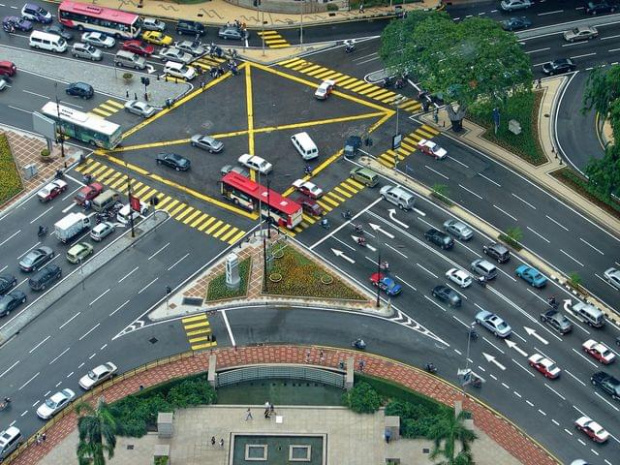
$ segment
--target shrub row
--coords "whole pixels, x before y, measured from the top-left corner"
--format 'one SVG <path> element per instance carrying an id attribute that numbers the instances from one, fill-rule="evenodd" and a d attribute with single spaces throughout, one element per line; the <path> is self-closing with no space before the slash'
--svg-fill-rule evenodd
<path id="1" fill-rule="evenodd" d="M 19 193 L 23 189 L 21 179 L 9 145 L 8 139 L 5 133 L 0 133 L 0 205 L 7 201 Z"/>
<path id="2" fill-rule="evenodd" d="M 570 168 L 567 167 L 560 170 L 557 170 L 551 173 L 554 177 L 562 182 L 615 217 L 620 219 L 620 204 L 613 199 L 603 196 L 599 193 L 591 190 L 589 187 L 588 180 Z"/>

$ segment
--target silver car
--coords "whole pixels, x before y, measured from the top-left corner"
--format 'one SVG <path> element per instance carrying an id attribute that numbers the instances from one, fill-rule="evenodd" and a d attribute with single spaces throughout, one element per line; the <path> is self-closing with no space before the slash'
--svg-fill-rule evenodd
<path id="1" fill-rule="evenodd" d="M 532 2 L 529 0 L 503 0 L 500 4 L 501 10 L 509 12 L 510 11 L 514 11 L 522 9 L 526 9 L 532 6 Z"/>
<path id="2" fill-rule="evenodd" d="M 573 42 L 583 40 L 587 40 L 598 37 L 598 31 L 595 27 L 585 26 L 583 27 L 577 27 L 569 31 L 564 32 L 563 36 L 565 40 L 572 43 Z"/>
<path id="3" fill-rule="evenodd" d="M 106 237 L 114 232 L 115 228 L 114 224 L 110 222 L 102 222 L 95 226 L 91 231 L 90 235 L 91 239 L 98 242 L 103 240 Z"/>
<path id="4" fill-rule="evenodd" d="M 208 151 L 211 153 L 218 153 L 222 151 L 224 147 L 224 144 L 210 136 L 197 134 L 191 137 L 191 145 Z"/>
<path id="5" fill-rule="evenodd" d="M 501 318 L 495 314 L 485 310 L 482 310 L 475 315 L 475 321 L 479 324 L 484 327 L 497 337 L 506 338 L 512 333 L 511 327 Z"/>
<path id="6" fill-rule="evenodd" d="M 166 47 L 160 51 L 159 56 L 162 61 L 172 61 L 184 64 L 189 64 L 194 58 L 192 55 L 174 47 Z"/>
<path id="7" fill-rule="evenodd" d="M 142 29 L 146 31 L 151 31 L 164 32 L 166 28 L 166 24 L 160 20 L 152 17 L 147 17 L 142 20 Z"/>
<path id="8" fill-rule="evenodd" d="M 184 41 L 175 43 L 175 47 L 182 51 L 190 54 L 195 57 L 200 56 L 205 54 L 206 52 L 205 48 L 201 45 L 191 41 L 188 40 Z"/>
<path id="9" fill-rule="evenodd" d="M 143 102 L 135 100 L 129 100 L 124 106 L 126 112 L 130 113 L 147 118 L 153 116 L 156 112 L 155 108 Z"/>
<path id="10" fill-rule="evenodd" d="M 81 39 L 82 42 L 90 44 L 97 47 L 110 48 L 114 47 L 116 43 L 115 39 L 102 33 L 98 32 L 87 32 L 82 34 Z"/>
<path id="11" fill-rule="evenodd" d="M 616 288 L 616 289 L 620 290 L 620 269 L 615 268 L 611 268 L 607 269 L 604 273 L 605 278 L 609 284 Z"/>
<path id="12" fill-rule="evenodd" d="M 31 251 L 19 261 L 19 265 L 22 271 L 26 272 L 30 272 L 35 271 L 55 257 L 54 251 L 51 248 L 44 246 L 38 248 Z"/>
<path id="13" fill-rule="evenodd" d="M 454 219 L 446 221 L 443 225 L 445 230 L 449 233 L 461 240 L 466 241 L 470 240 L 473 236 L 473 230 L 469 226 L 462 222 Z"/>

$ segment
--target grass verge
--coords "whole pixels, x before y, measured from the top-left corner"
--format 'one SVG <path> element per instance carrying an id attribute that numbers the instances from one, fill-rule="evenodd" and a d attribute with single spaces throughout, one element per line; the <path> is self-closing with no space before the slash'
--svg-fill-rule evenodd
<path id="1" fill-rule="evenodd" d="M 0 205 L 7 201 L 22 191 L 23 187 L 19 173 L 10 148 L 6 134 L 0 134 Z"/>
<path id="2" fill-rule="evenodd" d="M 252 261 L 250 256 L 248 258 L 239 263 L 239 268 L 240 284 L 238 289 L 229 289 L 226 284 L 226 274 L 225 272 L 215 277 L 208 285 L 206 301 L 212 301 L 228 299 L 244 296 L 247 294 L 249 280 Z"/>

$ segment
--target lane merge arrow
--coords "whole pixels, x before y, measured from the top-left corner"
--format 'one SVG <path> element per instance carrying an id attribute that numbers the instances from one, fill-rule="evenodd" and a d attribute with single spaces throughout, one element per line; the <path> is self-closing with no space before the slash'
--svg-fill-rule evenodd
<path id="1" fill-rule="evenodd" d="M 504 366 L 496 360 L 494 356 L 491 355 L 484 352 L 483 351 L 483 355 L 487 361 L 494 364 L 503 371 L 506 370 L 506 367 Z"/>
<path id="2" fill-rule="evenodd" d="M 331 249 L 334 254 L 335 255 L 344 259 L 350 263 L 353 264 L 355 263 L 355 260 L 351 258 L 346 256 L 346 254 L 342 251 L 337 249 L 333 249 L 334 248 Z"/>
<path id="3" fill-rule="evenodd" d="M 393 239 L 396 237 L 395 236 L 388 232 L 382 229 L 381 226 L 378 225 L 373 223 L 369 223 L 370 227 L 376 232 L 380 232 L 385 235 L 391 239 Z"/>
<path id="4" fill-rule="evenodd" d="M 529 335 L 533 336 L 541 342 L 546 345 L 548 345 L 548 341 L 543 338 L 537 334 L 536 330 L 533 329 L 528 327 L 524 327 L 525 330 L 528 334 Z"/>
<path id="5" fill-rule="evenodd" d="M 507 339 L 505 339 L 506 344 L 509 348 L 513 349 L 523 356 L 524 357 L 528 357 L 528 354 L 520 348 L 518 347 L 517 343 L 514 342 Z"/>
<path id="6" fill-rule="evenodd" d="M 410 227 L 408 225 L 400 221 L 395 218 L 396 210 L 397 209 L 390 209 L 388 210 L 390 218 L 390 219 L 400 226 L 406 228 L 404 229 L 408 229 Z"/>

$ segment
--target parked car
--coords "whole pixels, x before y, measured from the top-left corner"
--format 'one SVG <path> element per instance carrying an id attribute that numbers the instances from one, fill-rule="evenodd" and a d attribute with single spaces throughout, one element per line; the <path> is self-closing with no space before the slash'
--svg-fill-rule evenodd
<path id="1" fill-rule="evenodd" d="M 582 347 L 584 351 L 595 359 L 603 364 L 609 364 L 614 361 L 616 356 L 612 350 L 604 344 L 593 339 L 589 339 L 582 344 Z"/>
<path id="2" fill-rule="evenodd" d="M 63 38 L 67 41 L 72 41 L 74 38 L 74 34 L 65 29 L 63 26 L 59 25 L 49 25 L 44 28 L 44 32 L 57 35 Z"/>
<path id="3" fill-rule="evenodd" d="M 620 400 L 620 380 L 609 374 L 603 371 L 595 373 L 591 376 L 591 382 L 594 386 L 598 387 L 603 390 L 606 394 L 610 395 L 614 400 Z"/>
<path id="4" fill-rule="evenodd" d="M 166 28 L 166 24 L 162 21 L 158 19 L 150 17 L 142 18 L 142 29 L 145 31 L 153 31 L 164 32 Z"/>
<path id="5" fill-rule="evenodd" d="M 454 245 L 454 240 L 448 235 L 434 228 L 432 228 L 425 233 L 425 239 L 439 246 L 443 249 L 451 249 Z"/>
<path id="6" fill-rule="evenodd" d="M 563 36 L 565 40 L 572 43 L 573 42 L 583 40 L 589 40 L 598 37 L 598 31 L 595 27 L 585 26 L 577 27 L 565 32 L 564 32 Z"/>
<path id="7" fill-rule="evenodd" d="M 484 253 L 494 259 L 500 264 L 509 261 L 510 257 L 510 253 L 508 249 L 503 245 L 495 242 L 492 242 L 483 246 L 483 253 Z"/>
<path id="8" fill-rule="evenodd" d="M 94 253 L 94 249 L 92 245 L 86 242 L 79 242 L 71 247 L 67 252 L 66 257 L 69 262 L 73 264 L 77 264 L 83 261 L 89 256 Z"/>
<path id="9" fill-rule="evenodd" d="M 176 48 L 184 52 L 191 54 L 194 58 L 205 54 L 206 50 L 203 46 L 195 42 L 189 41 L 188 39 L 184 41 L 176 42 L 175 45 Z"/>
<path id="10" fill-rule="evenodd" d="M 501 0 L 500 7 L 502 11 L 508 12 L 522 9 L 526 9 L 532 6 L 531 0 Z"/>
<path id="11" fill-rule="evenodd" d="M 111 362 L 107 362 L 103 364 L 96 367 L 91 370 L 84 376 L 79 380 L 79 384 L 83 389 L 88 390 L 110 378 L 117 372 L 117 366 Z"/>
<path id="12" fill-rule="evenodd" d="M 545 276 L 536 269 L 528 265 L 524 264 L 516 268 L 515 272 L 517 276 L 523 279 L 529 284 L 534 287 L 539 288 L 546 286 L 548 280 Z"/>
<path id="13" fill-rule="evenodd" d="M 250 172 L 246 168 L 242 166 L 238 166 L 227 164 L 222 167 L 220 171 L 220 175 L 224 176 L 230 172 L 235 172 L 245 177 L 249 178 L 250 176 Z"/>
<path id="14" fill-rule="evenodd" d="M 574 71 L 576 68 L 576 64 L 570 59 L 558 59 L 547 63 L 543 65 L 542 70 L 545 74 L 550 75 L 560 74 L 562 73 Z"/>
<path id="15" fill-rule="evenodd" d="M 61 180 L 53 180 L 42 188 L 37 192 L 37 196 L 40 202 L 45 203 L 55 198 L 59 195 L 67 190 L 68 185 L 65 181 Z"/>
<path id="16" fill-rule="evenodd" d="M 470 240 L 473 236 L 473 231 L 468 225 L 458 220 L 452 219 L 446 221 L 443 225 L 445 230 L 449 233 L 461 240 L 466 241 Z"/>
<path id="17" fill-rule="evenodd" d="M 6 78 L 2 75 L 1 77 L 0 75 L 0 91 L 2 91 L 8 87 L 8 81 L 7 83 L 8 78 Z"/>
<path id="18" fill-rule="evenodd" d="M 85 201 L 90 201 L 104 191 L 104 187 L 101 183 L 95 182 L 81 188 L 78 192 L 74 198 L 75 203 L 80 206 L 84 204 Z"/>
<path id="19" fill-rule="evenodd" d="M 612 286 L 619 290 L 620 290 L 620 269 L 614 268 L 613 267 L 608 269 L 604 272 L 604 276 L 607 282 Z"/>
<path id="20" fill-rule="evenodd" d="M 130 113 L 147 118 L 151 117 L 157 112 L 155 108 L 148 104 L 137 100 L 129 100 L 124 106 L 126 112 Z"/>
<path id="21" fill-rule="evenodd" d="M 36 412 L 38 417 L 44 420 L 48 420 L 58 413 L 63 409 L 68 406 L 75 397 L 75 392 L 67 388 L 57 392 L 47 399 L 46 399 L 44 403 L 40 405 Z"/>
<path id="22" fill-rule="evenodd" d="M 245 40 L 249 39 L 249 32 L 236 27 L 223 27 L 218 30 L 218 37 L 225 39 L 241 40 Z"/>
<path id="23" fill-rule="evenodd" d="M 83 82 L 75 82 L 68 85 L 66 89 L 66 94 L 72 96 L 80 97 L 84 99 L 91 99 L 94 95 L 94 88 L 90 84 Z"/>
<path id="24" fill-rule="evenodd" d="M 116 42 L 114 38 L 102 33 L 98 32 L 86 32 L 82 34 L 81 39 L 82 42 L 90 44 L 96 47 L 107 48 L 112 48 L 115 46 Z"/>
<path id="25" fill-rule="evenodd" d="M 261 157 L 247 154 L 243 154 L 238 158 L 238 162 L 248 168 L 253 169 L 263 174 L 269 174 L 273 168 L 272 164 L 268 162 Z"/>
<path id="26" fill-rule="evenodd" d="M 156 160 L 157 164 L 167 166 L 176 170 L 177 171 L 185 171 L 190 170 L 191 164 L 190 160 L 178 154 L 174 153 L 159 153 Z"/>
<path id="27" fill-rule="evenodd" d="M 370 277 L 370 281 L 373 286 L 378 287 L 381 291 L 385 292 L 389 296 L 395 296 L 401 294 L 402 288 L 400 284 L 396 283 L 393 279 L 382 273 L 373 273 Z"/>
<path id="28" fill-rule="evenodd" d="M 531 27 L 532 23 L 528 18 L 524 17 L 515 17 L 508 19 L 501 22 L 503 29 L 507 31 L 515 31 Z"/>
<path id="29" fill-rule="evenodd" d="M 0 295 L 4 295 L 5 294 L 12 288 L 17 285 L 17 280 L 15 276 L 6 274 L 8 275 L 0 275 Z"/>
<path id="30" fill-rule="evenodd" d="M 334 80 L 323 80 L 318 87 L 314 94 L 316 99 L 323 100 L 327 99 L 334 89 L 336 84 Z"/>
<path id="31" fill-rule="evenodd" d="M 434 287 L 432 291 L 432 296 L 436 298 L 441 301 L 446 303 L 452 307 L 460 307 L 462 304 L 462 300 L 460 295 L 455 291 L 449 287 L 443 285 L 439 285 Z"/>
<path id="32" fill-rule="evenodd" d="M 224 144 L 220 141 L 212 137 L 207 135 L 196 134 L 191 137 L 190 142 L 192 146 L 208 151 L 211 153 L 219 153 L 224 149 Z"/>
<path id="33" fill-rule="evenodd" d="M 560 376 L 561 370 L 553 361 L 541 355 L 542 354 L 535 353 L 529 357 L 528 361 L 530 366 L 534 367 L 538 371 L 543 374 L 547 378 L 552 379 L 556 379 Z"/>
<path id="34" fill-rule="evenodd" d="M 472 284 L 473 280 L 471 276 L 466 272 L 460 269 L 456 268 L 452 268 L 447 271 L 445 275 L 448 279 L 456 284 L 462 288 L 467 288 Z"/>
<path id="35" fill-rule="evenodd" d="M 291 184 L 295 189 L 305 195 L 313 199 L 318 199 L 323 196 L 323 190 L 313 183 L 308 181 L 304 181 L 303 179 L 297 179 Z"/>
<path id="36" fill-rule="evenodd" d="M 19 17 L 15 16 L 8 16 L 3 18 L 3 27 L 5 30 L 8 29 L 13 28 L 18 31 L 24 32 L 28 32 L 32 31 L 33 27 L 32 22 L 24 18 Z"/>
<path id="37" fill-rule="evenodd" d="M 173 40 L 171 36 L 166 35 L 159 31 L 147 31 L 142 34 L 142 38 L 145 42 L 156 45 L 168 45 L 172 44 Z"/>
<path id="38" fill-rule="evenodd" d="M 418 142 L 417 147 L 423 154 L 434 157 L 436 159 L 445 159 L 447 156 L 447 150 L 441 147 L 436 143 L 430 140 L 422 139 Z"/>
<path id="39" fill-rule="evenodd" d="M 172 61 L 185 64 L 189 64 L 194 58 L 191 54 L 185 52 L 175 47 L 166 47 L 159 51 L 159 56 L 162 61 Z"/>
<path id="40" fill-rule="evenodd" d="M 512 332 L 511 328 L 502 318 L 495 314 L 485 310 L 482 310 L 477 313 L 475 317 L 475 321 L 482 326 L 498 337 L 505 338 L 509 337 Z"/>
<path id="41" fill-rule="evenodd" d="M 206 34 L 205 26 L 199 22 L 186 20 L 179 20 L 176 26 L 176 30 L 177 34 L 181 35 L 202 36 Z"/>
<path id="42" fill-rule="evenodd" d="M 19 262 L 19 266 L 22 271 L 27 272 L 35 271 L 55 257 L 55 253 L 50 247 L 42 246 L 31 251 L 22 258 Z"/>
<path id="43" fill-rule="evenodd" d="M 25 293 L 19 290 L 15 290 L 0 297 L 0 317 L 8 316 L 9 314 L 21 305 L 26 302 L 27 298 Z"/>
<path id="44" fill-rule="evenodd" d="M 556 331 L 563 335 L 568 333 L 572 331 L 572 324 L 567 317 L 557 310 L 553 309 L 550 309 L 545 312 L 540 314 L 540 320 L 550 326 Z"/>
<path id="45" fill-rule="evenodd" d="M 114 224 L 110 222 L 102 222 L 95 226 L 91 231 L 90 235 L 91 239 L 98 242 L 103 240 L 106 237 L 114 232 L 115 228 Z"/>
<path id="46" fill-rule="evenodd" d="M 587 416 L 582 416 L 575 421 L 575 425 L 577 429 L 583 432 L 595 442 L 599 443 L 603 443 L 607 441 L 609 437 L 609 433 L 599 424 Z"/>
<path id="47" fill-rule="evenodd" d="M 129 51 L 138 55 L 147 57 L 153 54 L 155 49 L 153 45 L 144 42 L 138 39 L 134 39 L 132 40 L 128 40 L 123 43 L 121 48 L 124 50 Z"/>
<path id="48" fill-rule="evenodd" d="M 586 14 L 595 15 L 605 13 L 614 13 L 617 8 L 617 4 L 613 3 L 603 0 L 604 1 L 591 1 L 586 3 L 585 10 Z"/>

